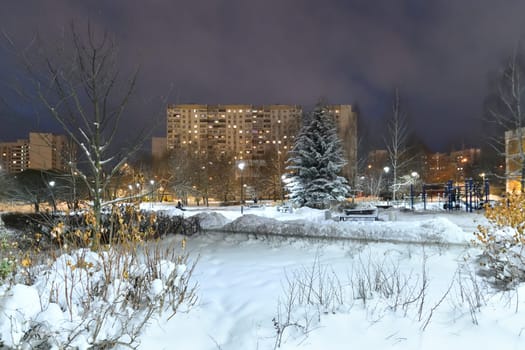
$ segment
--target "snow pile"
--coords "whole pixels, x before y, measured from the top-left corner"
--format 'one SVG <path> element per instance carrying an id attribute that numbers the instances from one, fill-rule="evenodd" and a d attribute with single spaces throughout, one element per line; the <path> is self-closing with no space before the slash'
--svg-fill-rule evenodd
<path id="1" fill-rule="evenodd" d="M 377 241 L 408 242 L 466 244 L 472 236 L 466 234 L 460 227 L 444 217 L 434 218 L 423 221 L 395 221 L 391 222 L 375 221 L 350 221 L 340 222 L 332 220 L 323 220 L 313 221 L 305 219 L 289 221 L 280 221 L 276 219 L 258 216 L 251 214 L 246 214 L 223 226 L 220 230 L 235 233 L 247 233 L 259 235 L 275 235 L 297 237 L 314 237 L 355 239 Z"/>
<path id="2" fill-rule="evenodd" d="M 204 212 L 193 215 L 198 218 L 201 228 L 208 230 L 213 229 L 217 229 L 221 228 L 230 221 L 223 215 L 219 213 L 215 212 Z"/>
<path id="3" fill-rule="evenodd" d="M 82 349 L 119 343 L 132 346 L 136 344 L 138 335 L 151 316 L 173 306 L 172 302 L 181 296 L 179 290 L 185 287 L 186 264 L 152 257 L 144 259 L 133 254 L 126 254 L 112 250 L 98 252 L 82 249 L 58 257 L 50 266 L 36 266 L 23 271 L 16 280 L 21 280 L 21 276 L 26 276 L 28 286 L 22 283 L 11 285 L 5 282 L 0 288 L 0 344 L 10 347 L 18 347 L 22 344 L 39 347 L 44 345 L 59 348 L 75 348 Z"/>

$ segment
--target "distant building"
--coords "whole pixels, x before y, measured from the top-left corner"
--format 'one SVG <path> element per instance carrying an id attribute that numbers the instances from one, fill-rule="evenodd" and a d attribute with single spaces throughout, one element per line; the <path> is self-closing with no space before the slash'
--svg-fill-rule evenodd
<path id="1" fill-rule="evenodd" d="M 153 137 L 151 146 L 153 159 L 154 158 L 162 158 L 167 152 L 167 138 L 165 137 Z"/>
<path id="2" fill-rule="evenodd" d="M 425 181 L 429 183 L 436 184 L 442 184 L 450 180 L 454 177 L 456 165 L 451 162 L 451 156 L 445 153 L 441 153 L 433 153 L 426 156 L 426 163 L 425 161 L 426 169 L 425 173 L 426 175 Z"/>
<path id="3" fill-rule="evenodd" d="M 21 172 L 28 169 L 29 163 L 29 156 L 28 152 L 29 146 L 29 140 L 21 139 L 14 142 L 6 142 L 0 143 L 0 153 L 1 157 L 0 162 L 2 169 L 9 173 L 16 173 Z"/>
<path id="4" fill-rule="evenodd" d="M 459 150 L 448 153 L 434 153 L 426 155 L 426 163 L 425 161 L 426 168 L 424 172 L 426 174 L 424 180 L 428 183 L 444 183 L 451 180 L 457 183 L 463 182 L 468 178 L 475 178 L 480 175 L 476 173 L 472 173 L 475 171 L 475 166 L 479 161 L 481 157 L 481 149 L 477 148 L 466 148 Z"/>
<path id="5" fill-rule="evenodd" d="M 8 142 L 0 143 L 1 160 L 2 168 L 6 169 L 8 173 L 16 173 L 21 172 L 27 169 L 50 170 L 63 172 L 69 169 L 68 163 L 75 157 L 74 148 L 67 137 L 63 135 L 57 135 L 49 133 L 41 133 L 31 132 L 28 139 L 18 140 L 15 142 Z"/>
<path id="6" fill-rule="evenodd" d="M 352 185 L 357 175 L 357 121 L 358 117 L 357 112 L 353 110 L 351 105 L 329 105 L 329 111 L 334 117 L 336 122 L 339 139 L 340 139 L 342 143 L 343 153 L 347 161 L 347 165 L 342 170 L 342 175 L 349 180 Z"/>
<path id="7" fill-rule="evenodd" d="M 521 147 L 522 151 L 525 147 L 525 127 L 520 129 L 505 131 L 505 154 L 506 192 L 517 192 L 521 191 L 522 167 L 523 157 L 524 151 L 519 152 Z"/>
<path id="8" fill-rule="evenodd" d="M 285 159 L 287 153 L 293 146 L 302 121 L 302 107 L 298 105 L 264 105 L 260 106 L 248 104 L 228 105 L 215 105 L 182 104 L 167 106 L 167 149 L 188 148 L 197 153 L 203 154 L 211 152 L 231 154 L 234 160 L 246 160 L 250 163 L 254 163 L 272 154 L 277 155 L 276 159 Z M 328 110 L 334 115 L 338 128 L 338 132 L 348 164 L 343 170 L 343 175 L 351 180 L 356 174 L 357 144 L 357 115 L 350 105 L 331 105 Z"/>
<path id="9" fill-rule="evenodd" d="M 273 105 L 265 106 L 243 105 L 201 105 L 189 104 L 168 106 L 167 115 L 167 145 L 168 149 L 187 147 L 192 149 L 196 153 L 204 153 L 212 151 L 221 153 L 232 152 L 236 159 L 252 159 L 263 156 L 270 149 L 279 151 L 291 149 L 301 121 L 302 110 L 300 106 L 292 105 Z"/>
<path id="10" fill-rule="evenodd" d="M 385 166 L 389 166 L 388 150 L 384 149 L 376 149 L 378 150 L 373 150 L 368 153 L 367 158 L 367 169 L 380 169 L 381 172 Z"/>

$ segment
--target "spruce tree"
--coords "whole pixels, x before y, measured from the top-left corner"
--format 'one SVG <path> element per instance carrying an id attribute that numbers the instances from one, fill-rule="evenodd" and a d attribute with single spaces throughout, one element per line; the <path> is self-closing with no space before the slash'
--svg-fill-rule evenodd
<path id="1" fill-rule="evenodd" d="M 295 205 L 323 209 L 329 208 L 331 201 L 343 201 L 350 189 L 345 178 L 338 175 L 346 163 L 340 141 L 337 135 L 335 123 L 326 106 L 318 104 L 301 129 L 290 154 L 288 169 L 292 171 L 293 175 L 289 184 L 290 199 Z"/>

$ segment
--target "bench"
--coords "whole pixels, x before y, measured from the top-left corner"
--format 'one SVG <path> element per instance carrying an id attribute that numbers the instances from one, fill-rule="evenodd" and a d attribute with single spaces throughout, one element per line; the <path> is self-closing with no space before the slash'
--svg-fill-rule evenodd
<path id="1" fill-rule="evenodd" d="M 292 207 L 290 206 L 278 206 L 277 209 L 278 212 L 285 213 L 292 213 Z"/>
<path id="2" fill-rule="evenodd" d="M 377 208 L 371 208 L 369 209 L 344 209 L 344 215 L 339 215 L 339 221 L 345 221 L 349 220 L 354 221 L 378 221 L 378 212 Z"/>
<path id="3" fill-rule="evenodd" d="M 339 221 L 377 221 L 378 219 L 378 217 L 374 216 L 370 216 L 348 215 L 340 215 L 339 217 Z"/>

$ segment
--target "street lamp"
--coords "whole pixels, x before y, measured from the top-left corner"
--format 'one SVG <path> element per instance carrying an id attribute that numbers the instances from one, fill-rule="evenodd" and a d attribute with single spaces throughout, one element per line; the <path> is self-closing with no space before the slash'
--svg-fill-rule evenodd
<path id="1" fill-rule="evenodd" d="M 282 202 L 284 203 L 285 195 L 286 178 L 286 176 L 284 173 L 281 177 L 282 182 L 281 191 Z"/>
<path id="2" fill-rule="evenodd" d="M 56 203 L 54 195 L 53 189 L 55 185 L 56 184 L 54 180 L 50 180 L 48 184 L 50 188 L 50 194 L 51 194 L 53 209 L 55 213 L 57 210 Z"/>
<path id="3" fill-rule="evenodd" d="M 245 163 L 241 161 L 238 165 L 238 167 L 240 171 L 240 179 L 241 187 L 240 198 L 241 210 L 241 214 L 243 214 L 243 170 L 245 167 Z"/>
<path id="4" fill-rule="evenodd" d="M 385 166 L 383 169 L 384 173 L 386 174 L 385 177 L 385 185 L 387 193 L 388 193 L 388 174 L 390 170 L 390 167 L 389 166 Z M 388 201 L 387 199 L 387 203 L 388 205 Z"/>
<path id="5" fill-rule="evenodd" d="M 411 174 L 411 178 L 412 176 L 413 180 L 410 184 L 410 193 L 411 209 L 414 210 L 414 184 L 419 177 L 419 175 L 416 171 L 412 171 Z"/>
<path id="6" fill-rule="evenodd" d="M 153 199 L 154 191 L 154 186 L 155 182 L 152 178 L 149 182 L 151 186 L 150 195 L 150 209 L 153 209 L 153 203 L 154 197 Z"/>

